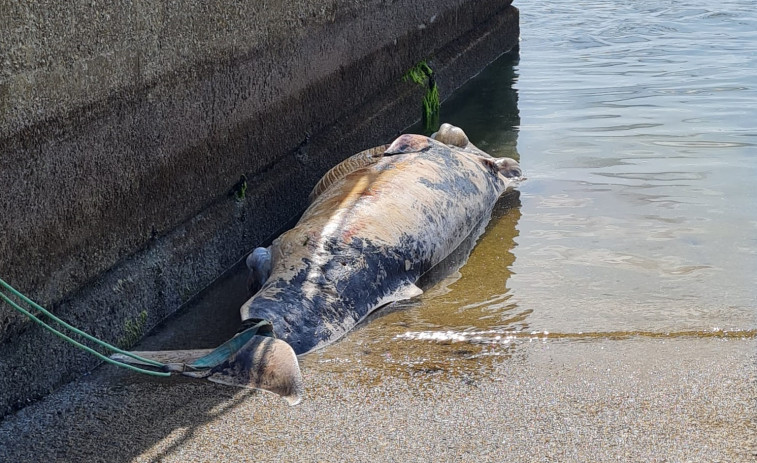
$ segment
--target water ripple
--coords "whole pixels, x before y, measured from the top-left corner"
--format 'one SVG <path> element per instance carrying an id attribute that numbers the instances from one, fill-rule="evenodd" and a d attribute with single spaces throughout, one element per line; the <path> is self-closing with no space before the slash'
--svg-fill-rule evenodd
<path id="1" fill-rule="evenodd" d="M 597 332 L 674 332 L 707 323 L 751 329 L 757 326 L 757 262 L 754 257 L 757 247 L 753 224 L 757 219 L 757 150 L 757 11 L 750 0 L 728 0 L 714 4 L 700 0 L 683 0 L 679 2 L 592 0 L 544 2 L 521 0 L 521 59 L 516 69 L 521 129 L 517 140 L 521 161 L 531 180 L 522 185 L 524 200 L 510 287 L 513 303 L 534 310 L 527 319 L 529 326 L 569 332 L 590 328 Z"/>
<path id="2" fill-rule="evenodd" d="M 414 341 L 444 343 L 498 344 L 508 344 L 520 340 L 534 341 L 561 340 L 594 341 L 598 339 L 623 340 L 634 338 L 708 338 L 731 339 L 752 339 L 757 338 L 757 330 L 724 330 L 717 328 L 707 330 L 686 330 L 671 332 L 642 331 L 636 330 L 626 331 L 580 332 L 519 331 L 508 331 L 488 330 L 463 332 L 450 330 L 442 331 L 409 331 L 395 336 L 394 341 Z"/>

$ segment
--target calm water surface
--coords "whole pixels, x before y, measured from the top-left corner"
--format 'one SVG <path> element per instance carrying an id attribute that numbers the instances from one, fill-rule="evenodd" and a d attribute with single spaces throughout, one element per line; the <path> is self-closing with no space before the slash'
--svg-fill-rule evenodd
<path id="1" fill-rule="evenodd" d="M 432 371 L 486 356 L 508 355 L 519 343 L 556 339 L 589 340 L 634 336 L 721 336 L 754 337 L 757 326 L 757 44 L 757 14 L 753 2 L 657 1 L 519 1 L 522 40 L 519 60 L 504 56 L 443 104 L 442 119 L 464 128 L 475 144 L 495 155 L 519 158 L 528 178 L 520 188 L 520 198 L 507 198 L 496 208 L 493 220 L 464 267 L 401 308 L 368 323 L 341 342 L 315 355 L 314 363 L 383 362 Z"/>

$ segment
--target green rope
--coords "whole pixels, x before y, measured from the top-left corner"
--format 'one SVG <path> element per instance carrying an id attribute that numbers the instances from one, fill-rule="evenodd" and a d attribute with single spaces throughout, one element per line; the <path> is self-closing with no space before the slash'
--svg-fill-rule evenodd
<path id="1" fill-rule="evenodd" d="M 140 368 L 114 360 L 78 342 L 65 334 L 60 332 L 17 304 L 6 295 L 0 292 L 0 297 L 9 305 L 32 320 L 57 336 L 94 355 L 108 363 L 142 373 L 157 376 L 170 376 L 170 373 L 153 371 Z M 59 324 L 79 335 L 103 347 L 156 367 L 161 368 L 165 366 L 163 363 L 141 357 L 132 353 L 118 348 L 96 338 L 76 328 L 60 319 L 19 292 L 0 278 L 0 285 L 22 300 Z"/>
<path id="2" fill-rule="evenodd" d="M 195 369 L 209 369 L 219 365 L 225 361 L 232 355 L 238 351 L 254 336 L 258 335 L 271 337 L 275 338 L 273 331 L 272 323 L 267 320 L 262 320 L 240 333 L 212 351 L 212 352 L 196 360 L 189 366 Z"/>

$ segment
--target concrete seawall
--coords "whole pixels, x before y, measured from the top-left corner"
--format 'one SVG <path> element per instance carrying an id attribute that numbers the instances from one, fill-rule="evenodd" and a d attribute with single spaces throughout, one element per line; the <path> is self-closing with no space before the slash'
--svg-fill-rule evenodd
<path id="1" fill-rule="evenodd" d="M 300 212 L 310 189 L 325 170 L 354 151 L 388 141 L 420 115 L 421 88 L 401 81 L 402 73 L 425 58 L 436 71 L 442 98 L 500 54 L 518 46 L 518 12 L 508 1 L 481 0 L 393 1 L 310 0 L 305 1 L 168 4 L 164 2 L 49 4 L 6 3 L 0 12 L 0 277 L 73 324 L 114 344 L 129 345 Z M 21 317 L 5 305 L 0 305 L 0 417 L 97 365 L 96 359 L 71 347 Z"/>

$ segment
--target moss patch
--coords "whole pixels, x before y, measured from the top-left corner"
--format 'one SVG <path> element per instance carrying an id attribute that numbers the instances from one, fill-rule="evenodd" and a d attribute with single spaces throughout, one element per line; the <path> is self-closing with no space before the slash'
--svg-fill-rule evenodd
<path id="1" fill-rule="evenodd" d="M 438 88 L 434 78 L 433 70 L 429 67 L 426 61 L 421 61 L 403 75 L 403 81 L 411 81 L 417 84 L 427 86 L 428 88 L 422 102 L 422 116 L 424 131 L 429 134 L 438 129 L 439 125 L 440 102 Z"/>
<path id="2" fill-rule="evenodd" d="M 118 340 L 117 344 L 119 348 L 125 349 L 130 347 L 137 343 L 141 338 L 143 336 L 148 315 L 144 309 L 133 319 L 127 319 L 124 328 L 124 335 Z"/>

